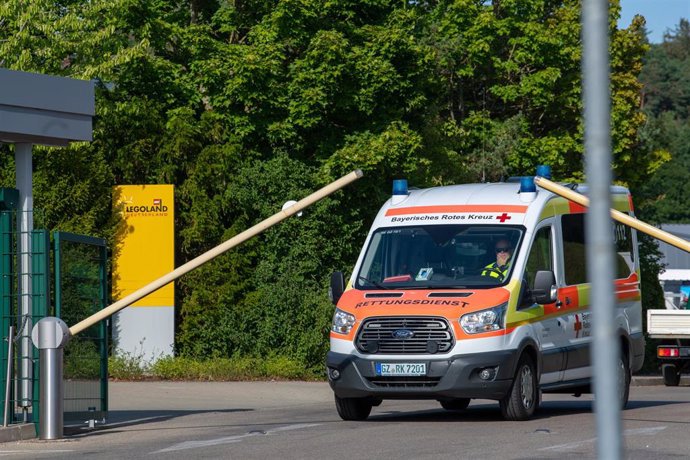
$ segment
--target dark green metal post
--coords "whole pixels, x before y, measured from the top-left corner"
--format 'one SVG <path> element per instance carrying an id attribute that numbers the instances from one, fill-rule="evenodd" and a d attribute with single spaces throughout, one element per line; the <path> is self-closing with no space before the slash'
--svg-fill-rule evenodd
<path id="1" fill-rule="evenodd" d="M 14 302 L 14 280 L 13 276 L 14 244 L 14 237 L 16 230 L 14 223 L 14 215 L 19 197 L 18 190 L 10 188 L 0 188 L 0 336 L 12 340 L 8 335 L 9 327 L 14 321 L 12 309 Z M 4 391 L 5 385 L 8 360 L 13 358 L 8 355 L 7 347 L 8 343 L 2 342 L 0 348 L 0 356 L 2 360 L 0 367 L 0 375 Z M 9 422 L 12 423 L 14 416 L 14 408 L 11 404 Z M 2 390 L 2 408 L 5 403 L 5 392 Z M 10 395 L 14 394 L 12 381 Z"/>
<path id="2" fill-rule="evenodd" d="M 50 236 L 48 231 L 44 230 L 33 230 L 32 235 L 32 315 L 33 323 L 36 324 L 38 320 L 48 316 L 50 309 Z M 32 407 L 33 422 L 38 430 L 40 419 L 40 382 L 39 349 L 33 346 L 33 390 Z"/>
<path id="3" fill-rule="evenodd" d="M 101 391 L 101 406 L 104 413 L 108 411 L 108 345 L 107 322 L 111 320 L 105 320 L 100 322 L 100 334 L 102 339 L 100 343 L 101 364 L 100 369 Z M 100 301 L 99 310 L 101 310 L 108 305 L 108 287 L 107 264 L 107 247 L 104 245 L 99 248 L 100 261 L 99 268 L 99 279 L 100 283 L 99 296 Z"/>

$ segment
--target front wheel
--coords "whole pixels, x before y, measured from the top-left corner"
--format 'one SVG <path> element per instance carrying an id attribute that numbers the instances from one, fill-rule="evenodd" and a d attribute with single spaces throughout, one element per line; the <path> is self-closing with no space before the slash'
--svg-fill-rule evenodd
<path id="1" fill-rule="evenodd" d="M 524 355 L 519 361 L 513 383 L 509 392 L 504 398 L 499 401 L 502 414 L 505 420 L 515 421 L 528 420 L 534 414 L 539 402 L 539 392 L 536 371 L 536 367 L 531 357 Z"/>
<path id="2" fill-rule="evenodd" d="M 358 421 L 365 420 L 371 412 L 372 408 L 372 404 L 370 400 L 363 398 L 340 398 L 335 395 L 335 402 L 337 411 L 341 419 L 351 421 L 351 420 Z"/>
<path id="3" fill-rule="evenodd" d="M 617 368 L 617 380 L 619 399 L 619 406 L 622 410 L 626 407 L 629 397 L 629 391 L 631 380 L 631 372 L 628 363 L 628 361 L 624 354 L 621 354 Z"/>

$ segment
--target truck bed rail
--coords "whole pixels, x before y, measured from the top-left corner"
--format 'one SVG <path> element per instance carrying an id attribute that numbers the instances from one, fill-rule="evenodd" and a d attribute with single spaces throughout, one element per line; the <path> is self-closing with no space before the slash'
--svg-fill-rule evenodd
<path id="1" fill-rule="evenodd" d="M 668 338 L 677 339 L 690 338 L 690 310 L 677 310 L 651 309 L 647 311 L 647 332 L 651 338 Z"/>

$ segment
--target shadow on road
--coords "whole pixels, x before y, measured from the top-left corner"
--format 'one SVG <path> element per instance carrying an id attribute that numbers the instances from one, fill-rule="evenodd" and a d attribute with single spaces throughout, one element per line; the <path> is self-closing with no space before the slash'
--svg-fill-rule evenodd
<path id="1" fill-rule="evenodd" d="M 64 435 L 74 437 L 87 434 L 92 435 L 97 434 L 101 431 L 114 432 L 118 432 L 130 427 L 150 424 L 156 422 L 162 422 L 181 417 L 209 413 L 223 413 L 250 412 L 255 409 L 243 408 L 238 409 L 208 410 L 180 410 L 164 411 L 158 410 L 126 411 L 109 411 L 107 420 L 105 424 L 99 423 L 93 428 L 86 427 L 86 422 L 82 425 L 69 425 L 64 427 Z"/>
<path id="2" fill-rule="evenodd" d="M 464 411 L 447 411 L 441 408 L 418 411 L 408 411 L 386 410 L 384 401 L 383 406 L 375 410 L 367 421 L 378 422 L 402 421 L 409 422 L 430 422 L 449 421 L 484 422 L 491 421 L 504 422 L 498 403 L 485 402 L 473 403 Z M 537 420 L 582 413 L 593 413 L 593 400 L 573 400 L 571 401 L 545 401 L 541 403 L 533 419 Z M 685 401 L 638 401 L 629 401 L 623 414 L 624 419 L 626 414 L 636 409 L 686 403 Z"/>

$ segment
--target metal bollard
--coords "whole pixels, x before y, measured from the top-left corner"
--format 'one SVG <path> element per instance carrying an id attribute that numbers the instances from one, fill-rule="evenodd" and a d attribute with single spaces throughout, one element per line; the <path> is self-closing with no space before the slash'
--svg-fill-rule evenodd
<path id="1" fill-rule="evenodd" d="M 37 322 L 32 331 L 32 339 L 34 344 L 39 350 L 40 380 L 40 387 L 39 436 L 40 440 L 53 440 L 62 438 L 64 429 L 64 409 L 63 402 L 64 398 L 63 377 L 63 348 L 69 342 L 70 335 L 68 326 L 59 318 L 51 317 L 46 317 Z"/>

